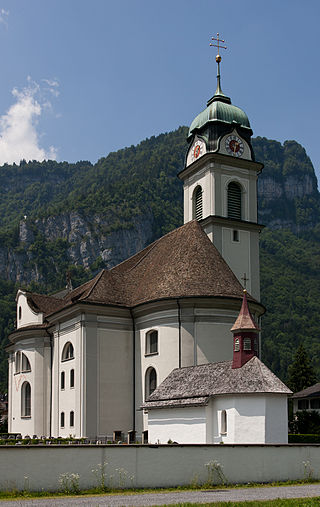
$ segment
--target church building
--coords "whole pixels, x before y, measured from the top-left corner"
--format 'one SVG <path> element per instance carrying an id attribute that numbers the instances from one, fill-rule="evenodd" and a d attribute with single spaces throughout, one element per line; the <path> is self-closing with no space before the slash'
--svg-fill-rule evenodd
<path id="1" fill-rule="evenodd" d="M 109 270 L 104 269 L 96 277 L 64 295 L 48 296 L 19 290 L 17 294 L 17 329 L 10 335 L 9 356 L 9 431 L 24 435 L 69 436 L 96 438 L 110 436 L 116 431 L 126 433 L 134 429 L 139 435 L 148 428 L 148 413 L 140 408 L 156 389 L 172 372 L 233 360 L 234 341 L 230 330 L 238 317 L 243 297 L 243 286 L 248 292 L 246 297 L 253 318 L 259 327 L 264 308 L 259 301 L 259 236 L 262 226 L 257 223 L 257 179 L 263 165 L 255 161 L 251 140 L 252 132 L 247 115 L 222 92 L 220 80 L 220 54 L 218 57 L 217 89 L 206 107 L 193 121 L 189 130 L 185 166 L 179 174 L 184 190 L 184 225 L 159 239 L 130 258 Z M 255 357 L 260 355 L 259 332 L 251 344 Z"/>

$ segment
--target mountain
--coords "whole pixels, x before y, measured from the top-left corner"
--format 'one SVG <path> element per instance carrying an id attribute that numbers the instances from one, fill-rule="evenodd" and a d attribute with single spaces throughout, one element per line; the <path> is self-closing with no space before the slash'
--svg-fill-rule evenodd
<path id="1" fill-rule="evenodd" d="M 14 321 L 14 295 L 18 286 L 28 287 L 39 292 L 52 292 L 66 285 L 66 272 L 71 274 L 72 284 L 76 286 L 95 274 L 101 268 L 115 265 L 172 229 L 182 224 L 182 186 L 176 174 L 183 168 L 186 146 L 187 127 L 181 127 L 175 131 L 148 139 L 137 145 L 110 154 L 93 165 L 85 161 L 72 164 L 49 161 L 43 163 L 22 161 L 19 165 L 5 165 L 0 168 L 0 309 L 0 335 L 2 345 Z M 316 321 L 316 304 L 319 299 L 320 198 L 313 166 L 303 147 L 294 141 L 287 141 L 283 144 L 264 138 L 255 138 L 253 142 L 256 158 L 265 164 L 258 183 L 259 207 L 259 221 L 267 226 L 261 237 L 261 261 L 262 301 L 269 309 L 263 320 L 263 360 L 284 380 L 295 349 L 301 340 L 305 341 L 313 355 L 316 368 L 320 375 L 320 352 L 317 345 L 320 326 Z M 5 382 L 4 351 L 0 348 L 0 381 Z"/>

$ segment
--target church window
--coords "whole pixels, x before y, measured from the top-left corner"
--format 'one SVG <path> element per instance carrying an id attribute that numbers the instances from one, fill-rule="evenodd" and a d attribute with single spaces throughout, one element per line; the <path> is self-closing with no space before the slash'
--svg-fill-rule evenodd
<path id="1" fill-rule="evenodd" d="M 221 413 L 221 429 L 220 433 L 223 435 L 226 435 L 227 433 L 227 414 L 226 410 L 222 410 Z"/>
<path id="2" fill-rule="evenodd" d="M 19 350 L 17 353 L 16 351 L 15 358 L 15 373 L 20 373 L 21 356 L 21 352 Z"/>
<path id="3" fill-rule="evenodd" d="M 70 427 L 74 427 L 74 411 L 71 411 L 70 414 Z"/>
<path id="4" fill-rule="evenodd" d="M 74 388 L 74 383 L 75 385 L 74 378 L 74 369 L 71 369 L 70 372 L 70 388 Z"/>
<path id="5" fill-rule="evenodd" d="M 147 399 L 157 387 L 157 376 L 156 372 L 154 368 L 150 367 L 146 372 L 145 381 L 145 398 Z"/>
<path id="6" fill-rule="evenodd" d="M 235 219 L 242 219 L 242 197 L 241 188 L 239 184 L 235 182 L 231 182 L 228 186 L 227 195 L 227 214 L 228 218 Z"/>
<path id="7" fill-rule="evenodd" d="M 234 351 L 237 352 L 240 350 L 240 342 L 239 338 L 236 338 L 234 342 Z"/>
<path id="8" fill-rule="evenodd" d="M 64 390 L 65 388 L 65 373 L 63 370 L 61 373 L 61 390 Z"/>
<path id="9" fill-rule="evenodd" d="M 202 190 L 201 186 L 197 186 L 193 194 L 193 219 L 200 220 L 203 218 L 203 205 Z"/>
<path id="10" fill-rule="evenodd" d="M 31 388 L 30 383 L 25 381 L 22 385 L 21 390 L 21 417 L 31 417 Z"/>
<path id="11" fill-rule="evenodd" d="M 63 412 L 61 412 L 60 417 L 60 424 L 61 428 L 64 428 L 65 424 L 65 413 Z"/>
<path id="12" fill-rule="evenodd" d="M 151 354 L 157 354 L 158 352 L 158 331 L 152 330 L 153 331 L 149 331 L 146 335 L 146 355 Z"/>
<path id="13" fill-rule="evenodd" d="M 239 231 L 237 230 L 233 230 L 233 241 L 235 242 L 239 242 Z"/>
<path id="14" fill-rule="evenodd" d="M 304 410 L 309 409 L 309 400 L 298 400 L 298 410 Z"/>
<path id="15" fill-rule="evenodd" d="M 23 353 L 21 353 L 21 371 L 24 372 L 30 372 L 31 370 L 31 366 L 29 360 L 25 354 Z"/>
<path id="16" fill-rule="evenodd" d="M 63 349 L 62 356 L 62 361 L 64 361 L 69 360 L 74 358 L 74 349 L 72 344 L 70 343 L 72 342 L 67 342 L 64 347 Z"/>
<path id="17" fill-rule="evenodd" d="M 243 350 L 247 351 L 251 351 L 251 339 L 249 338 L 244 338 L 243 345 Z"/>
<path id="18" fill-rule="evenodd" d="M 20 321 L 22 317 L 22 308 L 23 307 L 19 306 L 18 311 L 18 317 Z"/>

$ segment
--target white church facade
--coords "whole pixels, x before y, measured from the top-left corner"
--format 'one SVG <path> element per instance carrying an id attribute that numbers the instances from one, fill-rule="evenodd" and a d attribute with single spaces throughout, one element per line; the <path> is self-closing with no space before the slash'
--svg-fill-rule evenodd
<path id="1" fill-rule="evenodd" d="M 265 309 L 259 301 L 259 234 L 261 227 L 257 222 L 257 179 L 263 165 L 255 162 L 251 142 L 252 131 L 246 114 L 221 92 L 219 65 L 218 61 L 218 86 L 206 109 L 196 117 L 190 128 L 188 139 L 189 145 L 184 169 L 178 174 L 184 185 L 184 225 L 156 241 L 132 257 L 109 270 L 103 270 L 93 279 L 63 296 L 47 296 L 19 290 L 17 296 L 17 329 L 10 335 L 9 356 L 9 431 L 25 435 L 70 436 L 95 438 L 133 430 L 139 434 L 148 429 L 148 413 L 140 408 L 160 384 L 176 369 L 232 360 L 234 344 L 230 330 L 237 318 L 242 302 L 244 284 L 248 290 L 248 303 L 254 319 L 258 324 Z M 260 344 L 257 338 L 255 356 L 260 355 Z"/>

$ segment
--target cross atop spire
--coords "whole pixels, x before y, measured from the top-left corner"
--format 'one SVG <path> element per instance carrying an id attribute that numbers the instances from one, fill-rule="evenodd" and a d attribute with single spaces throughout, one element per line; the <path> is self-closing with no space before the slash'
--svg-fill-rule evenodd
<path id="1" fill-rule="evenodd" d="M 220 70 L 220 64 L 221 60 L 220 49 L 227 49 L 227 46 L 221 45 L 221 43 L 225 43 L 225 39 L 220 39 L 219 33 L 217 33 L 217 37 L 211 37 L 211 40 L 216 42 L 216 44 L 214 43 L 210 43 L 210 46 L 217 47 L 218 49 L 218 54 L 216 55 L 217 69 L 217 88 L 215 93 L 213 97 L 208 101 L 207 105 L 216 100 L 222 101 L 230 104 L 231 102 L 230 98 L 223 94 L 221 87 Z"/>
<path id="2" fill-rule="evenodd" d="M 210 42 L 210 46 L 213 46 L 218 48 L 218 53 L 216 57 L 216 61 L 218 64 L 218 69 L 219 67 L 219 63 L 221 62 L 221 58 L 219 50 L 222 49 L 227 49 L 227 46 L 222 46 L 221 47 L 220 42 L 225 43 L 225 40 L 219 38 L 219 33 L 217 33 L 217 38 L 213 37 L 210 39 L 217 42 L 217 44 L 211 43 Z"/>

